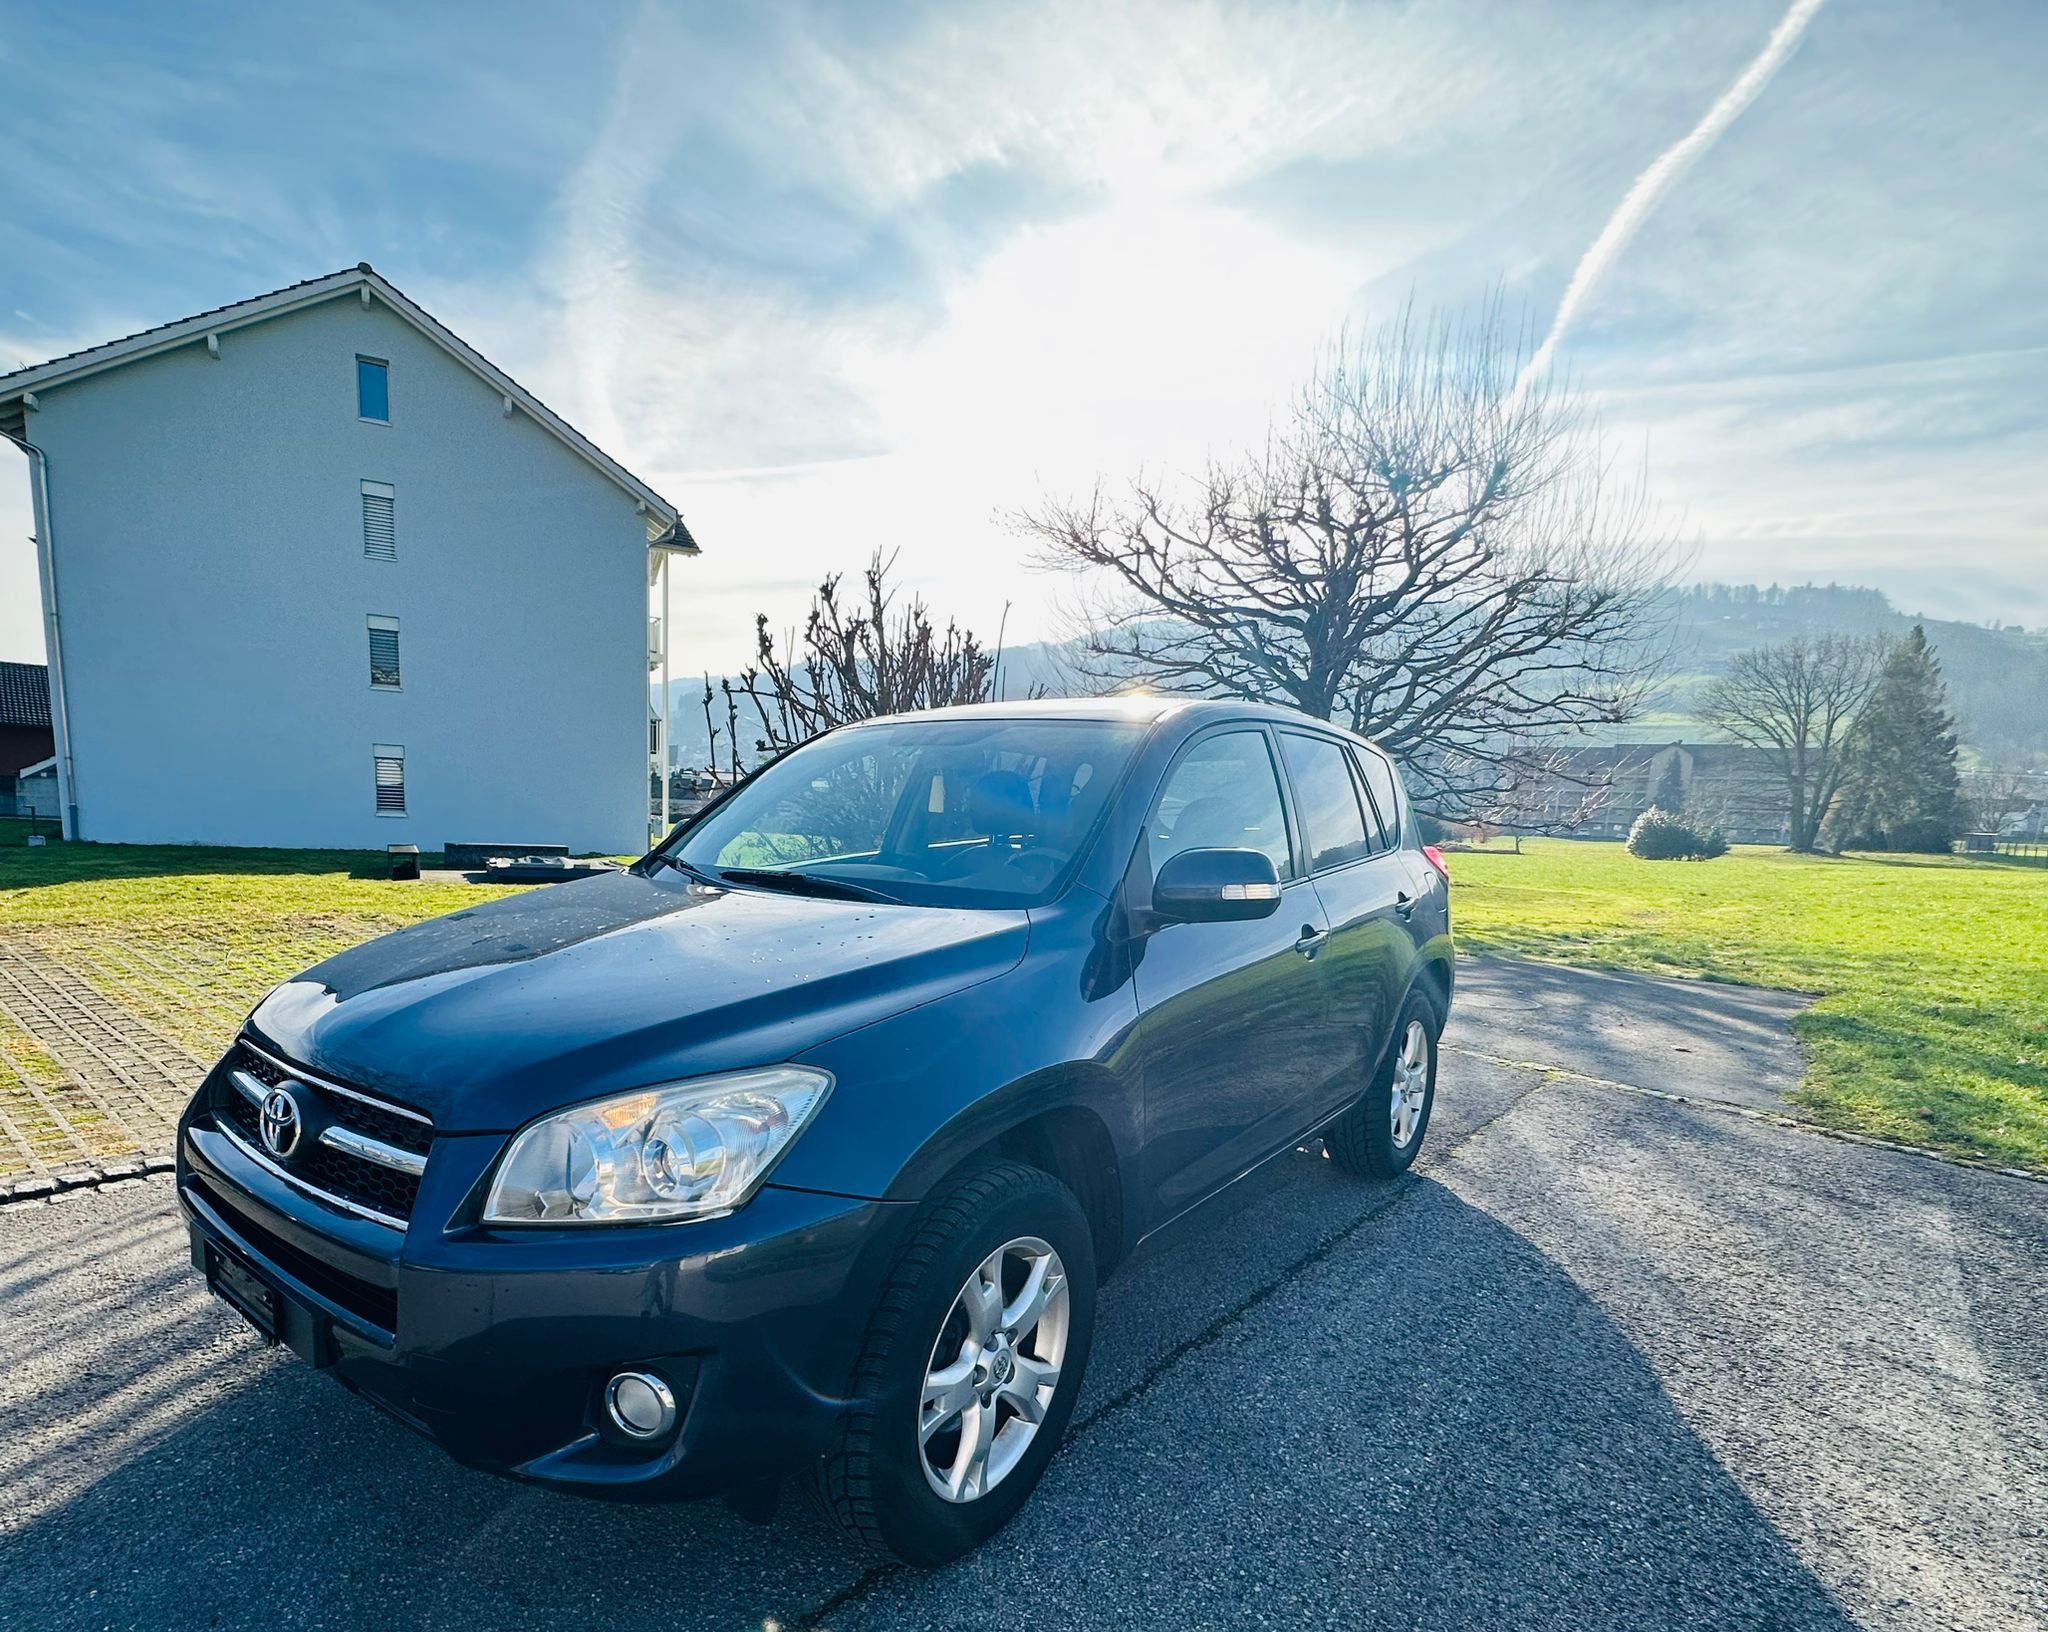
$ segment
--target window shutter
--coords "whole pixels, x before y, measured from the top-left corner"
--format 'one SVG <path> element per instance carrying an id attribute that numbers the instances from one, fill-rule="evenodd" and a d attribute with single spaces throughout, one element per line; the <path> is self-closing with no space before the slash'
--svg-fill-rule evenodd
<path id="1" fill-rule="evenodd" d="M 396 560 L 395 531 L 395 489 L 388 484 L 365 480 L 360 483 L 363 518 L 363 549 L 366 557 L 384 560 Z"/>
<path id="2" fill-rule="evenodd" d="M 375 808 L 378 814 L 406 814 L 406 807 L 403 746 L 380 744 L 373 748 L 374 764 Z"/>
<path id="3" fill-rule="evenodd" d="M 370 682 L 373 687 L 399 688 L 401 684 L 399 644 L 399 624 L 397 618 L 374 616 L 368 617 L 368 633 L 370 664 Z"/>

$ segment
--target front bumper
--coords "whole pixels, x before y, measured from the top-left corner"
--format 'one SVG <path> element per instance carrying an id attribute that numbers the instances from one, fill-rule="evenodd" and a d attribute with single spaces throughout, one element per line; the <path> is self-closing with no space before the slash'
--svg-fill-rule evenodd
<path id="1" fill-rule="evenodd" d="M 460 1222 L 466 1202 L 504 1142 L 502 1136 L 447 1137 L 435 1142 L 409 1229 L 401 1232 L 325 1204 L 254 1160 L 213 1125 L 201 1094 L 179 1128 L 177 1184 L 196 1267 L 216 1278 L 226 1257 L 279 1293 L 278 1338 L 469 1465 L 587 1494 L 655 1500 L 701 1496 L 793 1472 L 824 1451 L 907 1208 L 895 1204 L 767 1187 L 734 1216 L 680 1225 L 569 1229 L 492 1229 Z M 666 1379 L 680 1406 L 677 1428 L 659 1443 L 632 1442 L 607 1426 L 600 1407 L 603 1384 L 620 1369 L 650 1370 Z"/>

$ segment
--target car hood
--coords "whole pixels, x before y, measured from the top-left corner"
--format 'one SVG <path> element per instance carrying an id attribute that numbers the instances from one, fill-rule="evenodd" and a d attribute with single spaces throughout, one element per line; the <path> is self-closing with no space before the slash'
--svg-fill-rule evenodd
<path id="1" fill-rule="evenodd" d="M 653 1083 L 788 1059 L 827 1039 L 998 975 L 1021 961 L 1029 931 L 1026 913 L 878 905 L 706 886 L 669 871 L 650 876 L 622 872 L 545 887 L 397 931 L 331 958 L 270 993 L 250 1019 L 257 1039 L 310 1071 L 420 1108 L 446 1133 L 504 1131 L 564 1105 Z"/>

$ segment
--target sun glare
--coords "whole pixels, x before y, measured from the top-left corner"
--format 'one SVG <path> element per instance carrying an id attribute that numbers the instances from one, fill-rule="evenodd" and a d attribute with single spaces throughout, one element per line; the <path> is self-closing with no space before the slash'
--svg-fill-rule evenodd
<path id="1" fill-rule="evenodd" d="M 1219 205 L 1132 198 L 1076 221 L 1024 232 L 996 254 L 951 301 L 945 326 L 912 354 L 882 392 L 886 425 L 897 450 L 922 465 L 934 459 L 983 481 L 1032 474 L 1068 483 L 1146 462 L 1193 463 L 1208 449 L 1256 435 L 1269 407 L 1301 376 L 1307 358 L 1338 322 L 1355 274 L 1338 257 L 1284 236 L 1240 212 Z"/>

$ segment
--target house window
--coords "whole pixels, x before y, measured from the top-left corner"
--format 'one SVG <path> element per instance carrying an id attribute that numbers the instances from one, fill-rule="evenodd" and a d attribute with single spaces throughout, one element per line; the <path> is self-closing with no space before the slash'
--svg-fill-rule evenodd
<path id="1" fill-rule="evenodd" d="M 373 748 L 375 812 L 380 815 L 402 816 L 406 814 L 405 772 L 404 751 L 402 745 L 376 744 Z"/>
<path id="2" fill-rule="evenodd" d="M 388 362 L 359 355 L 356 359 L 358 399 L 358 415 L 360 419 L 381 423 L 389 423 L 389 399 Z"/>
<path id="3" fill-rule="evenodd" d="M 398 618 L 372 615 L 367 618 L 370 662 L 370 683 L 374 689 L 400 689 L 401 683 Z"/>
<path id="4" fill-rule="evenodd" d="M 360 483 L 362 511 L 363 549 L 366 557 L 383 560 L 395 560 L 395 489 L 389 484 L 365 480 Z"/>

